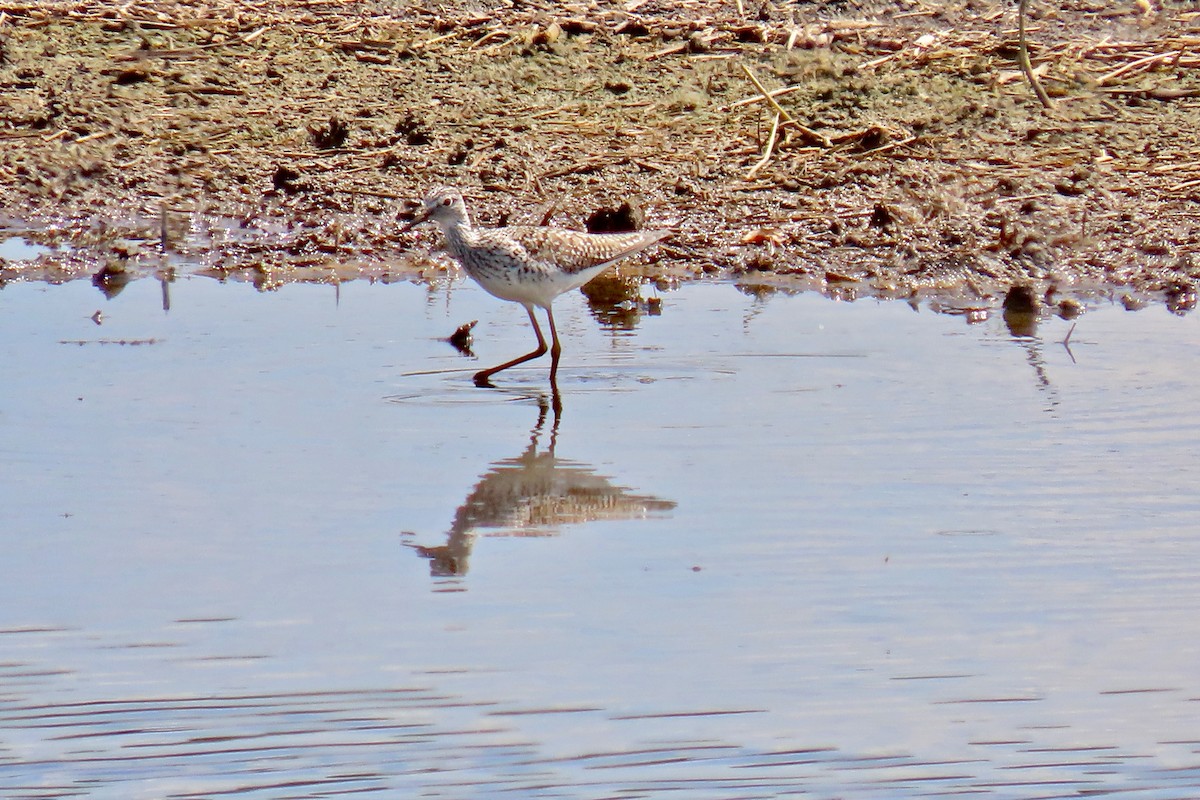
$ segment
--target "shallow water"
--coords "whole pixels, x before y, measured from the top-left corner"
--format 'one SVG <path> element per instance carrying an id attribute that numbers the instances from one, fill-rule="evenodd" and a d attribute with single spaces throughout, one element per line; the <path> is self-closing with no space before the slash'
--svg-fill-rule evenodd
<path id="1" fill-rule="evenodd" d="M 0 264 L 7 260 L 15 261 L 32 260 L 45 253 L 50 252 L 50 248 L 30 242 L 20 236 L 9 236 L 0 228 Z"/>
<path id="2" fill-rule="evenodd" d="M 896 302 L 836 303 L 815 295 L 751 297 L 726 284 L 685 286 L 630 330 L 602 330 L 577 294 L 560 302 L 562 417 L 549 410 L 545 361 L 496 376 L 497 390 L 475 389 L 469 374 L 531 347 L 525 314 L 464 284 L 432 290 L 412 285 L 288 286 L 271 294 L 197 278 L 170 285 L 170 312 L 157 282 L 139 280 L 109 301 L 88 285 L 13 284 L 0 291 L 0 465 L 0 796 L 42 798 L 320 797 L 380 792 L 399 797 L 1057 797 L 1099 792 L 1149 799 L 1200 795 L 1200 506 L 1199 323 L 1153 306 L 1135 314 L 1101 304 L 1073 323 L 1044 319 L 1033 336 L 1013 336 L 998 314 L 978 326 Z M 475 318 L 477 361 L 440 339 Z"/>

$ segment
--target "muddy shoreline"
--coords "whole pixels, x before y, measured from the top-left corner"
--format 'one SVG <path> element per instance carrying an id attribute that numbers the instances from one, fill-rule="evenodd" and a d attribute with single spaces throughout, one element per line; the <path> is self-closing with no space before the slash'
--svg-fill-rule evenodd
<path id="1" fill-rule="evenodd" d="M 471 3 L 293 2 L 210 4 L 62 2 L 0 5 L 0 236 L 20 235 L 55 248 L 33 260 L 0 263 L 0 280 L 60 280 L 176 269 L 276 286 L 293 280 L 420 279 L 450 270 L 431 233 L 397 235 L 408 202 L 436 183 L 460 185 L 481 224 L 547 222 L 579 228 L 594 211 L 630 202 L 652 227 L 675 227 L 673 243 L 625 271 L 664 284 L 700 276 L 721 276 L 842 296 L 935 296 L 992 305 L 1013 286 L 1028 286 L 1036 299 L 1124 293 L 1132 304 L 1157 299 L 1184 313 L 1195 306 L 1200 256 L 1200 13 L 1189 3 L 1112 3 L 1080 0 L 1029 10 L 1031 60 L 1054 105 L 1045 110 L 1016 68 L 1016 10 L 1007 3 L 842 2 L 787 6 L 750 2 L 515 4 L 495 12 Z M 777 94 L 772 108 L 754 84 Z"/>

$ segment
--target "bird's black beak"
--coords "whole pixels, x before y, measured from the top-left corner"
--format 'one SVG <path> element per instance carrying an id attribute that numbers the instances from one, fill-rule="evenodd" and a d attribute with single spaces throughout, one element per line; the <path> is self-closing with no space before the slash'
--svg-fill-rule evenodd
<path id="1" fill-rule="evenodd" d="M 403 212 L 398 216 L 398 219 L 408 218 L 408 221 L 400 228 L 399 233 L 406 233 L 418 225 L 428 220 L 430 214 L 422 205 L 418 204 L 410 210 Z"/>

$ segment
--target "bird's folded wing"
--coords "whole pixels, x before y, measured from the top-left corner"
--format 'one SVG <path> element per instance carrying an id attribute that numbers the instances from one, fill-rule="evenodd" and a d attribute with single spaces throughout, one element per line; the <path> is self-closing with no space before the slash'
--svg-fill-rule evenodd
<path id="1" fill-rule="evenodd" d="M 667 231 L 642 231 L 623 233 L 589 234 L 584 232 L 544 227 L 529 227 L 523 226 L 503 229 L 510 239 L 520 244 L 532 260 L 554 266 L 566 272 L 578 272 L 610 264 L 640 251 L 657 243 L 671 234 Z"/>

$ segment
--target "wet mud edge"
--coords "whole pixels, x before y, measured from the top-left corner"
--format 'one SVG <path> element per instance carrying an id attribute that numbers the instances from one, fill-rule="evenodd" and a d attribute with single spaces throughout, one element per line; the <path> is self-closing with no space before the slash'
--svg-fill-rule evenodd
<path id="1" fill-rule="evenodd" d="M 20 235 L 51 248 L 32 259 L 0 263 L 0 280 L 68 280 L 97 275 L 180 269 L 272 287 L 295 281 L 425 280 L 450 270 L 432 233 L 398 236 L 409 202 L 439 182 L 463 187 L 481 225 L 539 222 L 582 228 L 589 215 L 630 204 L 647 226 L 675 228 L 672 242 L 625 270 L 626 280 L 678 281 L 713 275 L 785 290 L 817 290 L 840 297 L 932 295 L 992 306 L 1017 285 L 1053 305 L 1065 297 L 1117 293 L 1129 305 L 1161 300 L 1182 313 L 1195 306 L 1200 240 L 1200 12 L 1182 2 L 1122 6 L 1078 0 L 1029 9 L 1028 53 L 1053 106 L 1045 109 L 1017 70 L 1017 17 L 1013 5 L 986 0 L 961 8 L 912 8 L 900 2 L 815 3 L 796 8 L 695 1 L 681 3 L 529 5 L 484 14 L 469 3 L 280 3 L 123 5 L 94 2 L 0 4 L 0 236 Z"/>

